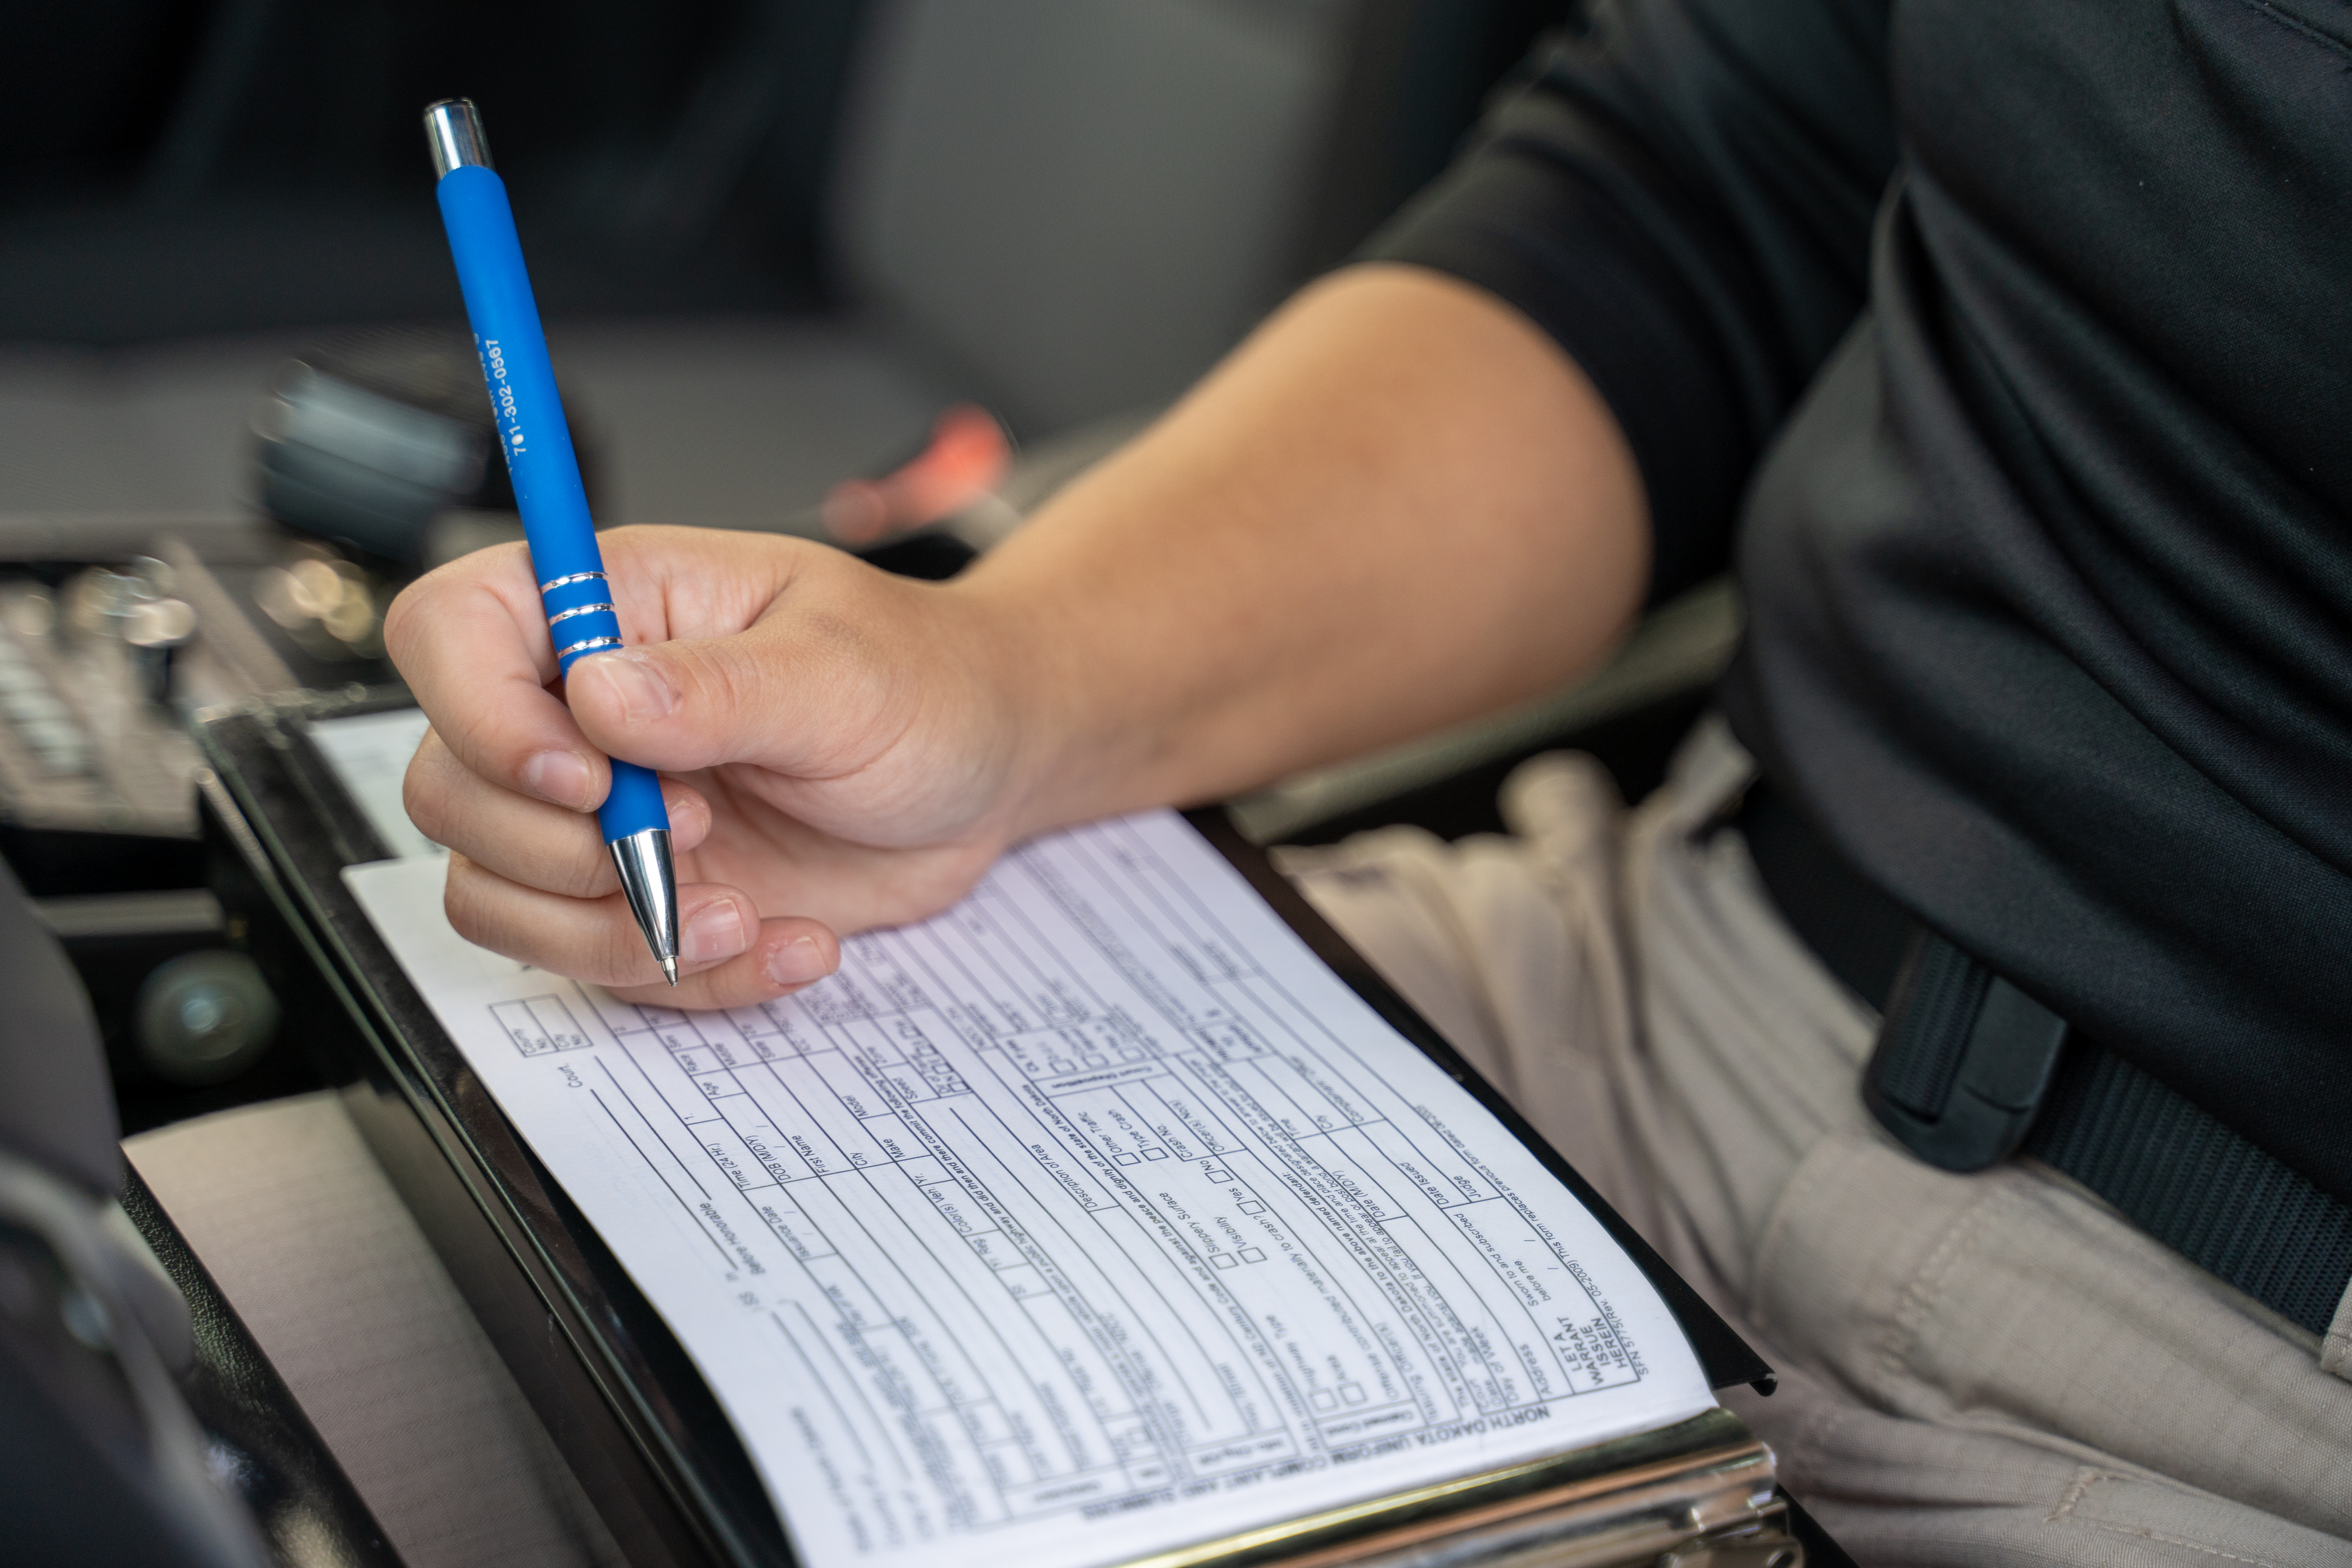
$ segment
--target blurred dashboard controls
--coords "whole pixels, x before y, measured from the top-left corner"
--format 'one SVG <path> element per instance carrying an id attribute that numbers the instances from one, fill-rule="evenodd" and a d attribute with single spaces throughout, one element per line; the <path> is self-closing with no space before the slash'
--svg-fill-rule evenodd
<path id="1" fill-rule="evenodd" d="M 380 659 L 385 655 L 382 636 L 383 614 L 397 587 L 323 549 L 305 551 L 299 548 L 281 563 L 261 568 L 254 579 L 253 596 L 258 607 L 307 653 L 320 660 Z"/>
<path id="2" fill-rule="evenodd" d="M 195 826 L 187 783 L 197 755 L 178 715 L 166 708 L 179 655 L 196 632 L 196 612 L 167 589 L 177 574 L 159 560 L 146 556 L 125 571 L 97 564 L 73 573 L 55 593 L 37 579 L 0 580 L 0 816 L 23 828 L 86 833 L 188 836 Z"/>
<path id="3" fill-rule="evenodd" d="M 281 1009 L 253 959 L 241 952 L 215 947 L 184 953 L 157 965 L 142 984 L 134 1007 L 134 1037 L 141 1061 L 158 1077 L 173 1084 L 194 1088 L 226 1080 L 252 1067 L 268 1048 L 276 1035 Z"/>
<path id="4" fill-rule="evenodd" d="M 382 611 L 398 583 L 312 538 L 292 539 L 260 518 L 108 518 L 102 526 L 67 527 L 47 515 L 0 515 L 0 850 L 35 897 L 92 995 L 126 1126 L 149 1125 L 241 1099 L 308 1088 L 312 1069 L 299 1053 L 274 1049 L 280 1005 L 242 946 L 243 921 L 226 921 L 208 892 L 195 805 L 202 760 L 187 718 L 208 707 L 296 700 L 304 688 L 344 689 L 389 678 L 381 641 Z"/>

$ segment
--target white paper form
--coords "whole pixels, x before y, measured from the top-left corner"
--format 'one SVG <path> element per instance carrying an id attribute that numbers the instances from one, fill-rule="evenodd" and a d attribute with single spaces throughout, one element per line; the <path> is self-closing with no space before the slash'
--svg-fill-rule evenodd
<path id="1" fill-rule="evenodd" d="M 961 1568 L 1087 1568 L 1682 1419 L 1715 1404 L 1692 1353 L 1652 1287 L 1590 1215 L 1494 1118 L 1359 999 L 1191 827 L 1161 813 L 1060 834 L 1013 850 L 962 904 L 928 923 L 851 939 L 839 974 L 783 1001 L 719 1015 L 636 1005 L 472 948 L 444 920 L 438 862 L 386 862 L 345 873 L 371 917 L 487 1086 L 694 1355 L 753 1456 L 809 1568 L 954 1563 Z"/>
<path id="2" fill-rule="evenodd" d="M 400 857 L 442 858 L 447 850 L 425 837 L 408 817 L 402 796 L 406 768 L 430 726 L 422 710 L 411 708 L 320 721 L 310 726 L 310 737 L 388 848 Z"/>

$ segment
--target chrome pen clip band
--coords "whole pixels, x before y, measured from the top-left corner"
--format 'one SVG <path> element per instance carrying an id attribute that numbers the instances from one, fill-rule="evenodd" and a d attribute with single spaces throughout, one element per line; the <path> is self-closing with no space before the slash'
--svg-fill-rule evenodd
<path id="1" fill-rule="evenodd" d="M 551 627 L 559 622 L 579 616 L 599 613 L 616 613 L 615 606 L 609 603 L 597 603 L 580 605 L 565 609 L 548 616 L 547 620 Z"/>
<path id="2" fill-rule="evenodd" d="M 456 169 L 473 165 L 487 169 L 493 167 L 478 110 L 469 99 L 443 100 L 429 106 L 425 115 L 428 142 L 437 179 Z"/>
<path id="3" fill-rule="evenodd" d="M 623 640 L 616 637 L 599 637 L 586 639 L 557 649 L 554 657 L 560 661 L 574 654 L 606 648 L 618 648 L 624 646 Z"/>
<path id="4" fill-rule="evenodd" d="M 560 588 L 585 581 L 606 581 L 606 574 L 602 571 L 587 571 L 562 575 L 539 584 L 539 591 L 542 595 Z"/>

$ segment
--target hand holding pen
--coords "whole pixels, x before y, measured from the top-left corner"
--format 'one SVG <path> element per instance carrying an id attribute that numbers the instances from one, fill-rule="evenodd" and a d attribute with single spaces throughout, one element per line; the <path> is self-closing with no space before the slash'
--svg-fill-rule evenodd
<path id="1" fill-rule="evenodd" d="M 393 658 L 434 725 L 408 770 L 404 798 L 422 831 L 452 850 L 446 903 L 457 931 L 490 950 L 637 998 L 699 1007 L 740 1005 L 786 994 L 832 973 L 840 957 L 835 934 L 933 913 L 966 890 L 1016 833 L 1000 615 L 944 586 L 891 577 L 832 549 L 787 537 L 678 529 L 591 530 L 501 191 L 485 226 L 511 259 L 504 318 L 485 318 L 475 277 L 466 287 L 530 545 L 478 551 L 417 581 L 394 604 L 384 629 Z M 432 123 L 445 212 L 498 189 L 482 154 L 479 122 L 463 105 L 436 105 Z M 665 823 L 675 858 L 677 910 L 664 940 L 657 866 Z M 468 237 L 484 214 L 459 206 L 450 224 L 463 275 Z M 612 850 L 582 820 L 596 809 Z"/>

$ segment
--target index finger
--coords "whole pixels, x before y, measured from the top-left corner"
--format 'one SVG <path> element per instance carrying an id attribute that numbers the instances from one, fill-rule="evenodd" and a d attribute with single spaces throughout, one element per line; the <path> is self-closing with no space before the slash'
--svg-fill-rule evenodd
<path id="1" fill-rule="evenodd" d="M 564 703 L 548 689 L 558 674 L 527 547 L 517 543 L 475 552 L 429 574 L 404 590 L 387 612 L 383 633 L 390 655 L 443 742 L 467 769 L 495 784 L 579 812 L 601 803 L 609 786 L 609 764 L 576 725 Z"/>

